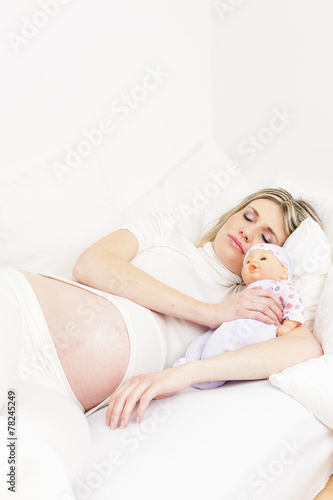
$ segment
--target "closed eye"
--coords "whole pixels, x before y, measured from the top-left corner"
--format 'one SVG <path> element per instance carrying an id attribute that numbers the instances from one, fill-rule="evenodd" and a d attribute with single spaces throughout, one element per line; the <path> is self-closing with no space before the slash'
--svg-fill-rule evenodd
<path id="1" fill-rule="evenodd" d="M 265 257 L 263 257 L 259 260 L 267 260 L 267 258 Z"/>
<path id="2" fill-rule="evenodd" d="M 254 221 L 250 218 L 249 217 L 245 212 L 243 215 L 245 220 L 251 222 L 252 222 Z M 268 244 L 271 243 L 265 236 L 262 232 L 262 237 L 264 242 Z"/>

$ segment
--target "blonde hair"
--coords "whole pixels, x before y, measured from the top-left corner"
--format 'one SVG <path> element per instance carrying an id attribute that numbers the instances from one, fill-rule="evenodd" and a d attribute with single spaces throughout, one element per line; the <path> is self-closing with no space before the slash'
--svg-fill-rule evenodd
<path id="1" fill-rule="evenodd" d="M 284 217 L 285 230 L 288 236 L 300 225 L 302 221 L 309 217 L 315 220 L 322 228 L 322 224 L 320 218 L 311 204 L 301 199 L 296 199 L 288 192 L 281 188 L 275 189 L 262 189 L 244 198 L 240 203 L 217 219 L 217 221 L 214 226 L 203 234 L 198 240 L 195 247 L 201 247 L 207 242 L 212 242 L 220 229 L 231 216 L 242 210 L 254 200 L 265 198 L 274 201 L 280 208 Z"/>

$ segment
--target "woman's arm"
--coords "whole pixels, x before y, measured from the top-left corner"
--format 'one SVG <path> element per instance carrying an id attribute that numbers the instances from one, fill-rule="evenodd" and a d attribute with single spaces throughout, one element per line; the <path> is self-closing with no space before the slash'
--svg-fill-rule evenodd
<path id="1" fill-rule="evenodd" d="M 84 251 L 78 259 L 73 270 L 73 276 L 80 282 L 89 286 L 126 298 L 155 311 L 195 322 L 202 325 L 208 326 L 209 317 L 208 304 L 189 296 L 170 287 L 159 281 L 129 262 L 137 254 L 138 244 L 136 237 L 127 229 L 120 229 L 103 238 Z"/>
<path id="2" fill-rule="evenodd" d="M 322 348 L 309 329 L 303 325 L 288 333 L 267 341 L 258 343 L 232 351 L 210 357 L 197 361 L 191 361 L 178 367 L 132 377 L 129 381 L 112 394 L 106 417 L 106 425 L 110 425 L 110 428 L 116 428 L 120 422 L 121 427 L 126 427 L 130 416 L 137 402 L 139 402 L 137 413 L 137 421 L 141 422 L 144 414 L 151 400 L 165 397 L 181 390 L 194 383 L 216 380 L 248 380 L 265 379 L 274 373 L 278 373 L 286 368 L 319 356 L 323 354 Z"/>
<path id="3" fill-rule="evenodd" d="M 209 357 L 199 361 L 192 361 L 187 364 L 188 368 L 191 372 L 191 383 L 202 382 L 214 380 L 241 380 L 262 379 L 267 378 L 274 373 L 280 372 L 286 368 L 308 360 L 315 357 L 320 357 L 323 353 L 321 346 L 306 326 L 302 325 L 282 336 L 266 341 L 254 344 L 232 351 Z"/>
<path id="4" fill-rule="evenodd" d="M 212 304 L 198 300 L 164 284 L 129 262 L 137 254 L 138 244 L 136 237 L 127 229 L 120 229 L 99 240 L 80 255 L 73 269 L 73 276 L 80 282 L 87 285 L 131 300 L 151 310 L 166 314 L 212 328 L 218 327 L 222 322 L 240 318 L 256 319 L 271 324 L 278 324 L 282 317 L 282 305 L 275 293 L 271 290 L 256 289 L 246 290 L 231 296 L 222 303 Z"/>

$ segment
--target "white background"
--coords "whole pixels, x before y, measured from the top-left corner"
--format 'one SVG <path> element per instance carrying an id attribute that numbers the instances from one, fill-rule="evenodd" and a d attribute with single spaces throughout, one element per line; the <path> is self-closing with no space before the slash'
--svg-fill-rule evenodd
<path id="1" fill-rule="evenodd" d="M 239 4 L 229 10 L 221 8 L 222 3 L 215 3 L 213 19 L 214 38 L 213 51 L 213 104 L 214 135 L 221 147 L 233 158 L 239 162 L 249 179 L 255 179 L 257 185 L 264 188 L 278 173 L 286 176 L 292 181 L 321 193 L 331 194 L 333 175 L 333 71 L 332 62 L 333 40 L 332 22 L 333 16 L 333 2 L 329 0 L 248 0 L 226 2 L 222 4 Z M 239 145 L 250 136 L 255 136 L 270 123 L 274 108 L 281 110 L 285 107 L 295 117 L 285 129 L 275 135 L 256 156 L 239 152 Z"/>
<path id="2" fill-rule="evenodd" d="M 68 146 L 75 147 L 82 138 L 82 129 L 92 130 L 105 117 L 115 120 L 115 130 L 83 162 L 104 171 L 121 208 L 155 185 L 201 144 L 212 133 L 222 148 L 241 165 L 245 174 L 263 187 L 279 173 L 318 191 L 330 194 L 332 177 L 333 77 L 331 58 L 333 39 L 331 24 L 333 5 L 330 0 L 255 0 L 239 1 L 181 0 L 105 1 L 70 0 L 59 7 L 59 12 L 48 20 L 26 44 L 20 44 L 17 52 L 8 37 L 12 32 L 20 36 L 27 20 L 32 21 L 44 0 L 23 0 L 15 2 L 5 1 L 0 5 L 1 33 L 0 54 L 2 63 L 0 135 L 1 139 L 1 158 L 0 181 L 5 182 L 39 164 L 48 167 L 52 161 L 63 161 Z M 123 122 L 111 110 L 112 102 L 141 83 L 147 65 L 159 67 L 169 75 Z M 285 110 L 296 117 L 266 145 L 254 156 L 240 152 L 240 145 L 266 128 L 274 115 L 273 109 Z"/>
<path id="3" fill-rule="evenodd" d="M 82 130 L 95 128 L 104 117 L 113 120 L 115 128 L 78 168 L 90 166 L 103 171 L 120 208 L 158 183 L 211 135 L 211 81 L 212 11 L 210 2 L 203 0 L 93 0 L 58 0 L 64 3 L 30 39 L 21 43 L 13 41 L 13 34 L 20 35 L 28 32 L 26 19 L 43 23 L 42 4 L 56 2 L 59 7 L 57 0 L 2 1 L 0 8 L 1 37 L 0 52 L 2 67 L 0 84 L 1 100 L 0 132 L 1 142 L 1 181 L 5 182 L 30 168 L 43 165 L 48 169 L 53 161 L 63 162 L 68 146 L 74 147 L 83 139 Z M 160 67 L 161 71 L 168 74 L 156 88 L 148 92 L 146 99 L 136 104 L 125 119 L 111 109 L 113 103 L 142 83 L 147 67 Z"/>

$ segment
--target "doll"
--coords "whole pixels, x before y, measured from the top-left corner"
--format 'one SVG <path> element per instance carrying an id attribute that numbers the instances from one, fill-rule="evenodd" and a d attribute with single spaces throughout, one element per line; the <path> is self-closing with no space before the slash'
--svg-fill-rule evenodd
<path id="1" fill-rule="evenodd" d="M 283 323 L 278 327 L 254 319 L 241 319 L 225 322 L 215 330 L 212 329 L 194 339 L 189 346 L 184 357 L 176 361 L 172 367 L 176 367 L 192 360 L 197 360 L 243 347 L 283 335 L 295 329 L 298 325 L 303 323 L 304 313 L 301 297 L 290 281 L 292 277 L 292 260 L 289 253 L 283 248 L 272 244 L 258 244 L 251 247 L 246 254 L 243 261 L 242 276 L 244 282 L 248 288 L 259 287 L 266 289 L 270 287 L 280 298 L 283 305 Z M 224 384 L 227 381 L 213 381 L 193 384 L 195 388 L 206 389 L 214 388 Z"/>

